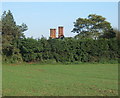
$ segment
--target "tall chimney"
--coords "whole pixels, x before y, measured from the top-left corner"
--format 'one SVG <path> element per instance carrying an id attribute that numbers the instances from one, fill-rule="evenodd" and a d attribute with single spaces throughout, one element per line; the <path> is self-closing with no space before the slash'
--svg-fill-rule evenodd
<path id="1" fill-rule="evenodd" d="M 53 33 L 55 39 L 56 37 L 56 29 L 53 29 L 54 35 Z"/>
<path id="2" fill-rule="evenodd" d="M 53 29 L 50 29 L 50 37 L 53 38 Z"/>
<path id="3" fill-rule="evenodd" d="M 63 35 L 64 37 L 63 31 L 63 27 L 61 26 L 59 27 L 58 28 L 58 38 L 62 37 Z"/>
<path id="4" fill-rule="evenodd" d="M 50 37 L 52 38 L 56 38 L 56 29 L 50 29 Z"/>

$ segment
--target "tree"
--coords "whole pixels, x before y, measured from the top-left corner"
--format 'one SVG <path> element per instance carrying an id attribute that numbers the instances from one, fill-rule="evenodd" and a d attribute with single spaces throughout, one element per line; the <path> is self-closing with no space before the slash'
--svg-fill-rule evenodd
<path id="1" fill-rule="evenodd" d="M 79 18 L 75 21 L 77 22 L 74 22 L 74 27 L 72 31 L 72 32 L 76 33 L 80 33 L 76 36 L 74 37 L 76 38 L 78 38 L 85 39 L 83 38 L 87 39 L 86 38 L 96 39 L 100 36 L 106 34 L 104 33 L 108 33 L 112 32 L 112 28 L 109 22 L 106 21 L 106 18 L 102 17 L 102 16 L 94 14 L 90 14 L 87 18 Z"/>
<path id="2" fill-rule="evenodd" d="M 120 30 L 119 30 L 115 28 L 112 30 L 115 32 L 115 36 L 119 41 L 120 39 Z"/>
<path id="3" fill-rule="evenodd" d="M 2 31 L 2 21 L 0 19 L 0 32 L 3 32 Z M 1 34 L 2 33 L 0 33 L 0 34 Z"/>
<path id="4" fill-rule="evenodd" d="M 110 39 L 111 38 L 115 38 L 117 33 L 114 29 L 110 29 L 112 30 L 109 30 L 109 32 L 106 32 L 102 35 L 98 37 L 100 38 L 105 38 Z"/>
<path id="5" fill-rule="evenodd" d="M 8 12 L 4 11 L 2 17 L 1 16 L 2 26 L 2 46 L 3 58 L 4 56 L 7 61 L 6 57 L 7 59 L 8 57 L 14 59 L 21 59 L 18 47 L 19 43 L 19 40 L 22 38 L 24 38 L 24 36 L 23 32 L 27 30 L 27 28 L 26 24 L 22 24 L 21 26 L 17 25 L 16 24 L 16 23 L 12 14 L 10 10 Z"/>

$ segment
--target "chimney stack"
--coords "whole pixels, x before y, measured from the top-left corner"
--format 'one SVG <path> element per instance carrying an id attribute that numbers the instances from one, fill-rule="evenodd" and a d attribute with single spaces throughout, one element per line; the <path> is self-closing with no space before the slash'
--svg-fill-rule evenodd
<path id="1" fill-rule="evenodd" d="M 52 38 L 56 38 L 56 29 L 50 29 L 50 37 Z"/>
<path id="2" fill-rule="evenodd" d="M 50 36 L 52 39 L 53 35 L 53 29 L 50 29 Z"/>
<path id="3" fill-rule="evenodd" d="M 53 29 L 54 34 L 53 32 L 54 38 L 56 38 L 56 29 Z"/>
<path id="4" fill-rule="evenodd" d="M 62 37 L 63 35 L 64 37 L 63 31 L 63 27 L 61 26 L 59 27 L 58 28 L 58 38 Z"/>

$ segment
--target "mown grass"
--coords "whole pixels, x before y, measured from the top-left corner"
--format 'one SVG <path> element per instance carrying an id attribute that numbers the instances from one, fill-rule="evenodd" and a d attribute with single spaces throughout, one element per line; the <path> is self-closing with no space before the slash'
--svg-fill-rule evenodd
<path id="1" fill-rule="evenodd" d="M 3 65 L 3 96 L 114 96 L 118 95 L 118 65 L 116 64 L 87 64 L 69 65 L 61 65 L 63 64 L 53 65 L 48 64 L 46 65 L 32 64 L 16 65 L 12 65 L 6 64 L 8 65 Z"/>

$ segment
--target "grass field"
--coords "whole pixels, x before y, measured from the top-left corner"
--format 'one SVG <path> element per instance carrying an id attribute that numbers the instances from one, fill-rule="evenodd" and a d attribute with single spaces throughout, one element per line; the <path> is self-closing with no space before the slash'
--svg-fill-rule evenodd
<path id="1" fill-rule="evenodd" d="M 89 64 L 69 65 L 63 65 L 57 64 L 59 65 L 48 65 L 30 64 L 26 64 L 24 65 L 3 65 L 3 96 L 114 96 L 118 95 L 118 69 L 118 65 L 116 64 Z"/>

